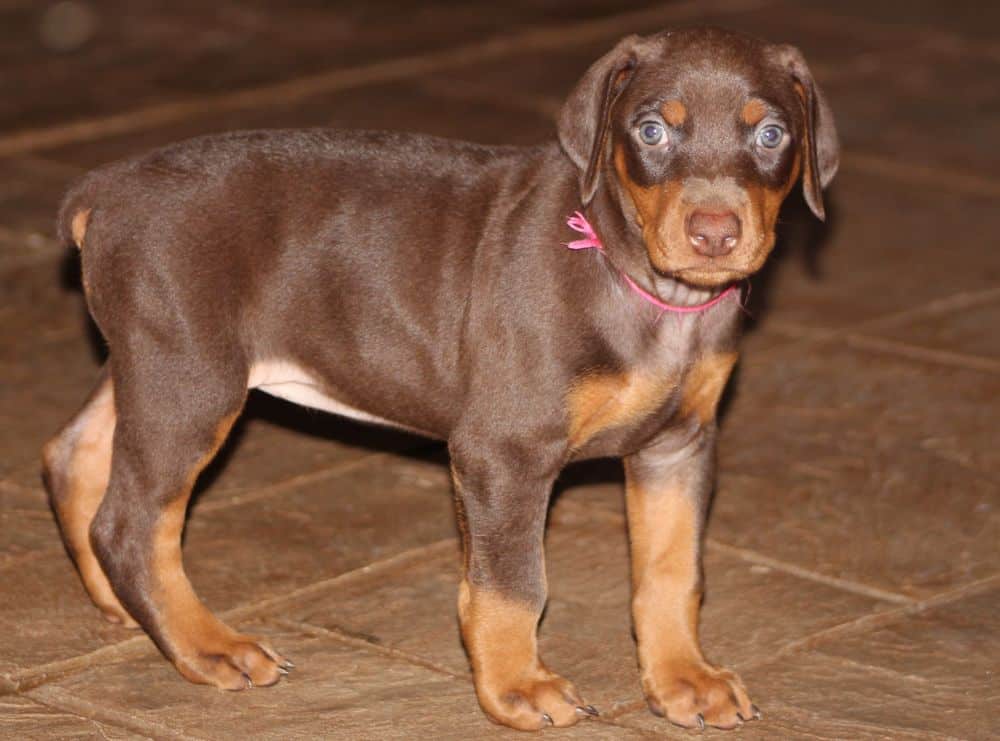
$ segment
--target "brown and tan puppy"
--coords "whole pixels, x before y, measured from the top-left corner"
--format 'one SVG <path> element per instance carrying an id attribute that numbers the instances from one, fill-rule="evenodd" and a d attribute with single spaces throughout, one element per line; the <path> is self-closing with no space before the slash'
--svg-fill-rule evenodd
<path id="1" fill-rule="evenodd" d="M 772 247 L 778 207 L 800 176 L 808 205 L 822 218 L 822 192 L 837 168 L 838 144 L 831 114 L 798 51 L 713 29 L 627 38 L 592 66 L 570 96 L 558 120 L 559 142 L 531 148 L 490 147 L 397 133 L 314 130 L 244 132 L 196 139 L 97 170 L 70 190 L 60 216 L 61 234 L 80 248 L 87 303 L 109 346 L 110 357 L 87 404 L 44 449 L 46 477 L 63 535 L 94 603 L 112 620 L 143 627 L 186 679 L 232 690 L 275 684 L 291 665 L 265 640 L 237 633 L 207 611 L 182 569 L 181 537 L 191 485 L 226 437 L 251 388 L 348 416 L 407 429 L 448 441 L 466 558 L 458 609 L 480 703 L 492 720 L 521 729 L 571 725 L 592 710 L 572 684 L 546 667 L 537 653 L 536 626 L 546 601 L 543 532 L 551 486 L 570 461 L 607 456 L 624 458 L 633 564 L 633 613 L 644 692 L 653 711 L 680 725 L 733 727 L 757 713 L 737 675 L 705 662 L 696 636 L 701 595 L 700 542 L 713 476 L 716 405 L 737 357 L 739 291 L 714 299 L 761 267 Z M 567 216 L 583 211 L 604 249 L 572 251 Z"/>

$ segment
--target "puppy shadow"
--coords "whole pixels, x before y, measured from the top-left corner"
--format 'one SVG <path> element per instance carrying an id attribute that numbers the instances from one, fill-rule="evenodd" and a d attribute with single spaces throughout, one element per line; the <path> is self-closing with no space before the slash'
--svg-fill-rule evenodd
<path id="1" fill-rule="evenodd" d="M 758 330 L 764 322 L 773 304 L 775 293 L 779 289 L 780 275 L 792 271 L 802 271 L 809 281 L 820 282 L 824 277 L 822 257 L 838 227 L 839 215 L 835 199 L 830 191 L 824 194 L 826 220 L 821 222 L 810 210 L 803 197 L 800 189 L 796 188 L 788 197 L 781 209 L 776 229 L 777 235 L 775 248 L 762 269 L 751 278 L 749 291 L 745 298 L 746 320 L 744 324 L 745 332 L 750 333 Z"/>
<path id="2" fill-rule="evenodd" d="M 191 498 L 191 509 L 196 508 L 200 500 L 223 473 L 245 438 L 249 426 L 257 420 L 295 431 L 300 434 L 336 444 L 364 449 L 356 455 L 363 457 L 371 453 L 391 451 L 394 455 L 411 460 L 427 462 L 447 466 L 447 451 L 444 443 L 395 430 L 357 422 L 332 414 L 320 412 L 272 397 L 262 392 L 251 392 L 243 411 L 219 452 L 200 474 Z"/>

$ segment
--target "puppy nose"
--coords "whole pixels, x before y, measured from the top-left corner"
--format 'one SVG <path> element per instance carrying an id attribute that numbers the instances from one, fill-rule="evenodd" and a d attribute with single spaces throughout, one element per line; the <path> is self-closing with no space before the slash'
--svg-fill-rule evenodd
<path id="1" fill-rule="evenodd" d="M 690 215 L 687 224 L 687 235 L 696 252 L 707 257 L 717 257 L 729 254 L 735 247 L 739 239 L 741 231 L 741 224 L 736 214 L 731 211 L 716 212 L 697 210 Z"/>

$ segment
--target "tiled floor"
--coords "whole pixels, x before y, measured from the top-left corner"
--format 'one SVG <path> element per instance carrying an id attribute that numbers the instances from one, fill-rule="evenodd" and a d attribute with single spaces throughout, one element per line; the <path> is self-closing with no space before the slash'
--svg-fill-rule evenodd
<path id="1" fill-rule="evenodd" d="M 454 614 L 458 551 L 441 448 L 259 398 L 205 481 L 187 525 L 186 558 L 193 581 L 210 606 L 234 623 L 272 636 L 300 667 L 277 687 L 232 695 L 184 683 L 143 636 L 104 623 L 90 605 L 61 546 L 38 476 L 38 448 L 79 404 L 98 370 L 102 345 L 86 320 L 73 259 L 53 239 L 53 216 L 61 193 L 74 177 L 97 163 L 190 135 L 238 127 L 320 125 L 412 129 L 488 142 L 531 143 L 551 136 L 560 99 L 591 60 L 624 34 L 704 21 L 800 45 L 833 104 L 845 148 L 843 167 L 829 199 L 830 222 L 818 228 L 794 201 L 786 211 L 781 250 L 754 287 L 754 317 L 724 416 L 720 481 L 708 532 L 703 633 L 708 653 L 740 670 L 766 718 L 729 734 L 731 738 L 991 738 L 1000 714 L 1000 268 L 1000 177 L 1000 39 L 998 6 L 975 1 L 714 0 L 655 3 L 597 0 L 490 3 L 365 3 L 337 10 L 315 2 L 0 2 L 0 585 L 0 738 L 427 738 L 517 737 L 487 721 L 477 708 Z M 692 735 L 648 714 L 640 695 L 628 619 L 628 568 L 619 471 L 611 464 L 569 471 L 552 513 L 547 547 L 551 599 L 540 638 L 546 660 L 574 680 L 603 716 L 545 736 L 612 738 Z M 73 13 L 91 27 L 89 38 L 74 41 Z"/>

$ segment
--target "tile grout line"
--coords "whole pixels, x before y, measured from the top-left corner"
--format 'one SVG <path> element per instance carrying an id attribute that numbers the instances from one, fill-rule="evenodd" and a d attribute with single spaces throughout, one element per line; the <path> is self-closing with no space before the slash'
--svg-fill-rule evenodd
<path id="1" fill-rule="evenodd" d="M 787 644 L 765 659 L 736 664 L 735 668 L 742 673 L 770 665 L 788 658 L 804 650 L 808 650 L 845 636 L 855 635 L 892 624 L 901 619 L 956 602 L 964 598 L 1000 585 L 1000 573 L 917 602 L 885 611 L 870 613 L 835 626 L 818 631 Z M 639 700 L 623 705 L 605 714 L 609 719 L 613 720 L 645 707 L 645 701 Z M 936 736 L 942 738 L 951 738 L 947 736 Z M 632 727 L 625 723 L 624 727 Z M 797 706 L 790 706 L 798 710 Z"/>
<path id="2" fill-rule="evenodd" d="M 825 29 L 836 27 L 853 38 L 857 37 L 860 32 L 867 35 L 871 41 L 882 42 L 888 37 L 894 37 L 895 42 L 921 47 L 928 53 L 947 54 L 951 56 L 976 56 L 992 61 L 1000 60 L 1000 45 L 981 41 L 956 32 L 942 31 L 933 28 L 925 22 L 919 22 L 912 25 L 903 25 L 870 19 L 862 15 L 844 15 L 812 7 L 807 4 L 795 3 L 794 8 L 807 28 L 811 24 Z"/>
<path id="3" fill-rule="evenodd" d="M 833 720 L 837 721 L 843 725 L 861 731 L 878 732 L 883 739 L 887 731 L 894 733 L 892 738 L 915 739 L 934 739 L 938 741 L 965 741 L 961 738 L 937 732 L 883 725 L 855 719 L 844 719 L 834 716 Z M 782 710 L 787 714 L 805 716 L 811 719 L 822 719 L 823 715 L 803 707 L 775 701 L 769 702 L 764 711 L 764 724 L 772 712 L 779 714 Z M 644 709 L 647 705 L 644 700 L 638 700 L 615 709 L 613 719 L 618 720 L 631 713 Z M 615 725 L 631 730 L 645 730 L 640 726 L 633 725 L 627 721 L 623 720 Z M 684 732 L 683 728 L 673 727 L 679 731 Z"/>
<path id="4" fill-rule="evenodd" d="M 359 458 L 341 462 L 302 474 L 294 475 L 268 485 L 246 489 L 241 493 L 235 492 L 226 498 L 194 505 L 192 512 L 217 512 L 270 498 L 300 486 L 313 484 L 340 477 L 341 475 L 371 466 L 404 451 L 412 452 L 429 446 L 417 442 L 414 446 L 395 451 L 382 451 L 366 454 Z"/>
<path id="5" fill-rule="evenodd" d="M 821 630 L 792 642 L 778 650 L 768 658 L 750 663 L 740 668 L 755 668 L 770 665 L 802 650 L 808 650 L 843 637 L 860 634 L 892 624 L 902 619 L 950 604 L 991 589 L 1000 585 L 1000 573 L 984 578 L 915 602 L 885 611 L 870 613 L 832 627 Z"/>
<path id="6" fill-rule="evenodd" d="M 145 736 L 157 739 L 170 739 L 178 741 L 209 741 L 206 737 L 191 735 L 149 720 L 141 720 L 133 715 L 93 703 L 61 688 L 49 686 L 38 688 L 22 695 L 44 706 L 71 713 L 82 718 L 103 723 L 135 732 Z"/>
<path id="7" fill-rule="evenodd" d="M 920 187 L 932 186 L 934 190 L 944 190 L 966 195 L 994 198 L 1000 198 L 1000 180 L 989 176 L 944 168 L 916 165 L 878 154 L 861 151 L 852 151 L 844 154 L 841 159 L 841 166 L 849 170 L 863 174 L 893 180 Z"/>
<path id="8" fill-rule="evenodd" d="M 173 102 L 157 104 L 121 113 L 17 132 L 0 137 L 0 156 L 12 156 L 147 129 L 201 115 L 237 110 L 288 101 L 370 85 L 408 79 L 460 65 L 505 58 L 518 52 L 561 48 L 607 37 L 649 22 L 681 21 L 709 10 L 720 13 L 741 12 L 774 4 L 775 0 L 718 0 L 709 3 L 688 0 L 571 24 L 552 24 L 523 30 L 517 33 L 425 53 L 383 60 L 370 64 L 336 69 L 211 97 L 197 97 Z"/>
<path id="9" fill-rule="evenodd" d="M 920 319 L 947 317 L 956 312 L 990 304 L 1000 299 L 1000 289 L 992 288 L 979 291 L 966 291 L 930 301 L 918 306 L 873 317 L 843 328 L 830 329 L 810 327 L 778 318 L 770 320 L 768 325 L 771 330 L 790 338 L 791 342 L 779 344 L 781 350 L 827 344 L 839 344 L 863 350 L 877 350 L 883 353 L 912 360 L 917 360 L 935 365 L 957 366 L 969 370 L 991 373 L 998 372 L 997 362 L 991 358 L 924 347 L 880 338 L 867 333 L 871 331 L 892 328 Z M 770 361 L 766 351 L 742 362 L 749 367 L 764 365 Z"/>
<path id="10" fill-rule="evenodd" d="M 237 622 L 260 617 L 266 617 L 272 611 L 360 578 L 408 563 L 414 559 L 424 557 L 458 547 L 457 539 L 450 538 L 415 547 L 330 578 L 318 581 L 283 594 L 238 607 L 219 613 L 219 618 L 227 622 Z M 145 633 L 140 633 L 128 639 L 104 646 L 89 652 L 16 671 L 6 676 L 0 675 L 0 679 L 12 685 L 16 691 L 26 692 L 46 683 L 91 669 L 99 662 L 107 663 L 128 660 L 156 650 L 155 646 Z"/>
<path id="11" fill-rule="evenodd" d="M 346 644 L 364 649 L 386 657 L 403 661 L 421 667 L 450 678 L 467 681 L 471 679 L 471 673 L 458 673 L 445 666 L 433 661 L 392 646 L 373 642 L 350 634 L 344 631 L 317 626 L 312 623 L 285 618 L 275 618 L 267 621 L 270 624 L 316 637 L 330 638 Z"/>
<path id="12" fill-rule="evenodd" d="M 268 616 L 276 609 L 285 607 L 294 603 L 367 576 L 410 563 L 416 559 L 428 557 L 452 550 L 457 554 L 458 542 L 456 536 L 417 546 L 342 574 L 310 584 L 287 593 L 251 604 L 234 608 L 222 614 L 228 620 L 241 620 Z"/>
<path id="13" fill-rule="evenodd" d="M 918 603 L 915 599 L 893 592 L 850 580 L 825 575 L 760 553 L 749 549 L 745 549 L 723 543 L 713 538 L 705 538 L 705 545 L 709 549 L 735 557 L 747 562 L 766 566 L 802 579 L 826 585 L 839 590 L 898 605 L 913 605 Z M 589 515 L 596 513 L 603 518 L 625 526 L 625 517 L 617 513 L 585 506 L 569 500 L 565 504 Z"/>
<path id="14" fill-rule="evenodd" d="M 375 643 L 342 631 L 329 629 L 306 622 L 283 618 L 279 618 L 266 621 L 270 624 L 318 637 L 333 639 L 389 658 L 402 661 L 429 670 L 446 677 L 469 684 L 470 692 L 474 691 L 472 682 L 473 678 L 471 672 L 459 673 L 441 664 L 393 646 Z M 611 726 L 625 728 L 603 714 L 593 720 Z"/>
<path id="15" fill-rule="evenodd" d="M 961 369 L 989 373 L 1000 373 L 1000 360 L 987 357 L 930 348 L 920 345 L 861 334 L 850 333 L 843 338 L 845 343 L 852 348 L 872 351 L 931 364 L 956 367 Z"/>
<path id="16" fill-rule="evenodd" d="M 915 605 L 917 600 L 898 593 L 885 590 L 854 581 L 825 575 L 757 552 L 723 543 L 713 538 L 706 538 L 705 543 L 708 550 L 730 555 L 746 562 L 764 566 L 807 580 L 823 584 L 837 589 L 873 599 L 900 605 Z"/>
<path id="17" fill-rule="evenodd" d="M 338 478 L 343 475 L 372 465 L 403 451 L 382 451 L 367 454 L 360 458 L 289 477 L 265 486 L 240 490 L 223 499 L 194 505 L 192 512 L 218 512 L 260 501 L 276 496 L 296 487 Z M 25 487 L 5 479 L 0 481 L 0 489 L 16 493 L 40 493 L 45 496 L 44 488 Z M 36 553 L 41 556 L 53 554 L 65 549 L 60 540 L 50 547 L 37 549 Z M 417 444 L 402 450 L 412 452 L 429 446 Z M 16 564 L 22 564 L 22 559 L 7 565 L 0 565 L 0 572 Z M 47 519 L 53 518 L 49 511 Z"/>

